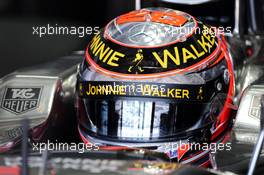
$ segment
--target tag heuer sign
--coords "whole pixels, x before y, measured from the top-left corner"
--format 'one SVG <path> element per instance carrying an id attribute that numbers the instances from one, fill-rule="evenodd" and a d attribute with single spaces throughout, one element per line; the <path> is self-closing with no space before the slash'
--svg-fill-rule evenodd
<path id="1" fill-rule="evenodd" d="M 249 115 L 250 116 L 254 118 L 260 118 L 260 109 L 261 105 L 260 104 L 260 100 L 261 96 L 254 95 L 252 98 L 250 106 Z"/>
<path id="2" fill-rule="evenodd" d="M 39 101 L 42 87 L 7 87 L 2 101 L 1 108 L 2 108 L 8 111 L 16 114 L 20 114 L 37 108 L 38 106 Z"/>

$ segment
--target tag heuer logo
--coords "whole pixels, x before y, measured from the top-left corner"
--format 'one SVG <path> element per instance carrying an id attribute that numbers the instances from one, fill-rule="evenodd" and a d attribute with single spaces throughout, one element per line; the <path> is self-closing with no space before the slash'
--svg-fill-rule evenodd
<path id="1" fill-rule="evenodd" d="M 42 87 L 27 88 L 19 87 L 7 87 L 2 102 L 1 107 L 6 110 L 13 113 L 18 114 L 20 114 L 37 108 L 38 106 L 40 96 Z"/>
<path id="2" fill-rule="evenodd" d="M 256 96 L 255 94 L 252 98 L 250 106 L 249 115 L 250 116 L 254 118 L 259 118 L 260 116 L 260 109 L 261 105 L 260 104 L 260 100 L 261 96 Z"/>

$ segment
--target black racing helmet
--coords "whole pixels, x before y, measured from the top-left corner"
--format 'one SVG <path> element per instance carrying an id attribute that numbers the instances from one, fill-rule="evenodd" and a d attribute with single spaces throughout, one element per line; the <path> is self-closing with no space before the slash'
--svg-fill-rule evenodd
<path id="1" fill-rule="evenodd" d="M 202 139 L 213 140 L 223 133 L 230 122 L 230 106 L 234 90 L 234 83 L 232 63 L 226 45 L 224 38 L 217 30 L 201 22 L 187 13 L 165 8 L 148 8 L 128 13 L 115 18 L 96 34 L 89 43 L 86 50 L 85 58 L 79 67 L 77 87 L 77 108 L 79 132 L 84 142 L 94 142 L 106 145 L 147 147 L 167 142 L 172 142 L 183 139 L 201 140 Z"/>

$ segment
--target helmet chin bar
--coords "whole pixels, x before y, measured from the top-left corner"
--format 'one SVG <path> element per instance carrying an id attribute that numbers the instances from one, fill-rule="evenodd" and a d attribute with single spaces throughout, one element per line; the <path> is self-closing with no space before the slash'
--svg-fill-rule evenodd
<path id="1" fill-rule="evenodd" d="M 206 150 L 194 147 L 189 146 L 193 143 L 200 143 L 202 144 L 207 143 L 211 142 L 203 139 L 204 135 L 202 134 L 206 133 L 210 134 L 209 128 L 207 131 L 201 132 L 199 139 L 193 135 L 191 135 L 185 139 L 184 138 L 180 139 L 175 139 L 171 141 L 157 142 L 135 143 L 129 142 L 120 142 L 105 140 L 102 138 L 98 138 L 88 135 L 79 124 L 78 128 L 80 136 L 84 143 L 95 144 L 100 147 L 100 150 L 117 150 L 115 149 L 122 150 L 141 150 L 152 151 L 165 154 L 168 160 L 175 162 L 180 162 L 184 164 L 192 163 L 193 164 L 198 163 L 195 161 L 207 161 L 211 155 L 210 149 Z M 214 160 L 210 159 L 211 163 L 215 164 Z M 177 152 L 177 156 L 175 156 L 175 152 Z M 187 160 L 186 157 L 190 157 Z M 201 166 L 199 163 L 197 165 Z"/>

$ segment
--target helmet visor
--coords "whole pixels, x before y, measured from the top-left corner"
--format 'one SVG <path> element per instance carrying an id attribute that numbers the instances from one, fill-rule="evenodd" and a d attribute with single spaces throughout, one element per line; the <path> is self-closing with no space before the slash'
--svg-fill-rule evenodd
<path id="1" fill-rule="evenodd" d="M 207 108 L 210 103 L 175 103 L 167 101 L 157 101 L 149 99 L 148 100 L 136 99 L 123 100 L 121 99 L 117 100 L 105 99 L 107 100 L 89 99 L 83 99 L 85 118 L 86 122 L 81 122 L 91 135 L 100 137 L 104 137 L 109 140 L 139 141 L 142 142 L 151 140 L 155 141 L 169 138 L 189 130 L 194 130 L 199 128 L 207 122 L 209 125 L 211 119 L 205 116 L 210 116 Z M 207 118 L 206 122 L 201 120 Z"/>
<path id="2" fill-rule="evenodd" d="M 172 77 L 166 77 L 162 79 L 149 81 L 143 80 L 139 81 L 119 80 L 109 77 L 93 71 L 87 67 L 81 68 L 78 85 L 79 106 L 78 110 L 79 114 L 79 125 L 91 136 L 111 141 L 138 142 L 151 141 L 155 142 L 165 140 L 174 140 L 183 139 L 211 124 L 215 121 L 222 110 L 227 97 L 228 87 L 228 76 L 224 73 L 226 69 L 224 61 L 214 67 L 203 72 L 186 75 L 177 74 Z"/>

